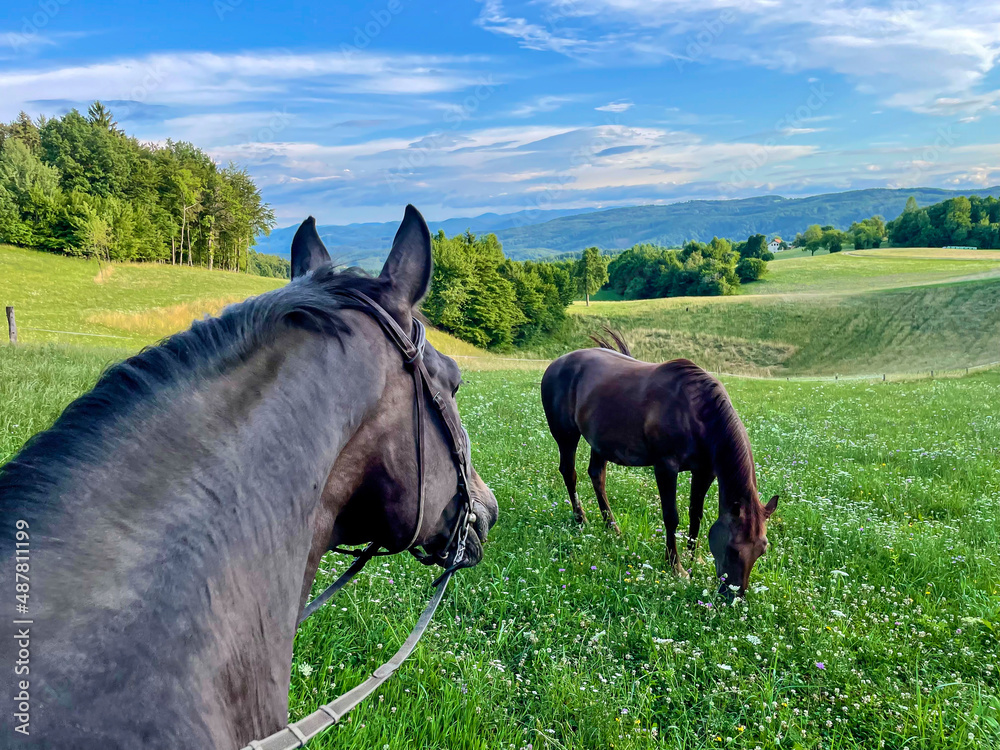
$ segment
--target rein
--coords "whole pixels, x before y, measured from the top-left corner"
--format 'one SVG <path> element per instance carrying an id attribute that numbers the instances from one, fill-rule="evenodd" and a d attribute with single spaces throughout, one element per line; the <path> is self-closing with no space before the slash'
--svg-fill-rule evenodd
<path id="1" fill-rule="evenodd" d="M 366 295 L 356 290 L 342 290 L 340 294 L 360 303 L 360 309 L 375 319 L 402 354 L 405 366 L 412 374 L 416 407 L 416 443 L 419 490 L 417 516 L 412 537 L 405 549 L 427 565 L 438 561 L 446 566 L 444 573 L 432 583 L 435 591 L 406 640 L 390 660 L 380 666 L 361 684 L 298 721 L 261 740 L 253 740 L 242 750 L 293 750 L 304 747 L 309 740 L 333 726 L 391 677 L 413 651 L 429 625 L 454 572 L 463 566 L 468 534 L 476 520 L 469 485 L 470 447 L 468 435 L 458 419 L 452 417 L 439 391 L 435 391 L 423 360 L 426 337 L 424 326 L 414 317 L 413 322 L 414 335 L 411 339 L 379 304 Z M 415 549 L 424 517 L 424 470 L 423 449 L 424 393 L 429 396 L 444 424 L 458 475 L 458 493 L 462 506 L 446 547 L 436 556 Z M 373 557 L 396 553 L 389 550 L 380 550 L 381 545 L 374 542 L 360 551 L 336 547 L 332 551 L 353 555 L 357 558 L 342 575 L 304 608 L 298 626 L 318 610 L 360 572 Z"/>

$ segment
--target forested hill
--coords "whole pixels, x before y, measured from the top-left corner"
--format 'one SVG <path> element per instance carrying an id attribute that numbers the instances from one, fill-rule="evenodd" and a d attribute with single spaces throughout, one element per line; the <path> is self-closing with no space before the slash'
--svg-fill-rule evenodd
<path id="1" fill-rule="evenodd" d="M 872 189 L 826 194 L 796 199 L 768 196 L 737 200 L 695 201 L 659 206 L 643 206 L 612 209 L 575 216 L 562 217 L 536 225 L 508 229 L 497 233 L 509 257 L 518 258 L 542 257 L 595 245 L 604 250 L 623 249 L 638 243 L 650 243 L 665 246 L 678 246 L 689 240 L 710 241 L 713 237 L 742 238 L 755 234 L 778 235 L 789 240 L 811 224 L 830 225 L 845 231 L 854 222 L 876 215 L 892 220 L 902 213 L 908 197 L 914 196 L 919 206 L 930 205 L 959 195 L 1000 196 L 1000 186 L 986 189 L 957 191 L 929 188 L 893 189 Z"/>
<path id="2" fill-rule="evenodd" d="M 551 211 L 525 211 L 508 215 L 486 214 L 472 218 L 430 222 L 432 233 L 442 228 L 449 236 L 469 229 L 475 234 L 496 233 L 507 256 L 514 259 L 546 258 L 565 253 L 576 253 L 593 244 L 604 250 L 623 249 L 642 242 L 677 247 L 692 239 L 708 243 L 714 236 L 741 240 L 754 234 L 779 235 L 789 240 L 811 224 L 830 225 L 845 230 L 854 222 L 881 214 L 888 222 L 902 213 L 908 197 L 914 196 L 921 208 L 959 195 L 1000 196 L 1000 186 L 981 190 L 955 191 L 931 188 L 894 189 L 870 189 L 820 195 L 797 199 L 769 196 L 735 200 L 695 201 L 659 206 L 641 206 L 594 211 L 569 210 Z M 321 236 L 339 262 L 375 269 L 379 268 L 391 243 L 397 222 L 318 226 Z M 275 230 L 268 239 L 260 238 L 260 251 L 287 256 L 295 226 Z"/>
<path id="3" fill-rule="evenodd" d="M 337 262 L 377 270 L 381 267 L 399 225 L 398 221 L 377 223 L 361 223 L 346 225 L 319 225 L 317 229 L 324 243 Z M 442 229 L 450 237 L 470 230 L 475 234 L 501 233 L 509 228 L 542 223 L 558 217 L 587 213 L 588 209 L 555 209 L 551 210 L 527 210 L 509 214 L 488 213 L 473 217 L 428 222 L 432 235 Z M 299 225 L 294 225 L 274 230 L 269 236 L 258 238 L 258 248 L 260 252 L 288 257 L 292 238 Z M 322 205 L 312 211 L 322 220 Z M 573 248 L 577 251 L 583 248 Z"/>

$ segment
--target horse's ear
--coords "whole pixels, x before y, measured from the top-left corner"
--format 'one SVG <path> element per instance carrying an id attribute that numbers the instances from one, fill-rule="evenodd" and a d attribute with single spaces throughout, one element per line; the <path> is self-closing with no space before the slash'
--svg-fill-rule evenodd
<path id="1" fill-rule="evenodd" d="M 779 496 L 775 494 L 765 506 L 764 505 L 765 518 L 769 518 L 775 511 L 778 504 Z"/>
<path id="2" fill-rule="evenodd" d="M 419 211 L 413 205 L 407 205 L 403 219 L 394 238 L 392 247 L 379 277 L 389 282 L 392 288 L 393 294 L 400 306 L 407 308 L 405 312 L 408 318 L 410 308 L 414 307 L 427 293 L 430 282 L 432 266 L 430 233 L 426 223 Z"/>
<path id="3" fill-rule="evenodd" d="M 304 275 L 322 265 L 332 263 L 331 258 L 317 231 L 315 218 L 310 216 L 300 225 L 293 238 L 291 246 L 291 278 L 294 279 Z"/>

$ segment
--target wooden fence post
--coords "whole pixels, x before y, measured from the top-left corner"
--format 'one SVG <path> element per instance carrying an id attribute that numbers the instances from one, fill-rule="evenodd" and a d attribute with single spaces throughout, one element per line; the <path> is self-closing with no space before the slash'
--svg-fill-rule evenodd
<path id="1" fill-rule="evenodd" d="M 6 306 L 6 314 L 8 325 L 9 337 L 11 344 L 17 344 L 17 331 L 15 319 L 15 312 L 13 306 Z"/>

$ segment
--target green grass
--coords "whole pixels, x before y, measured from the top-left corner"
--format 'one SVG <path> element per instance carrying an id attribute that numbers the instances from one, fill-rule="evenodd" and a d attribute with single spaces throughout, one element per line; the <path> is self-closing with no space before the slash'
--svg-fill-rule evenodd
<path id="1" fill-rule="evenodd" d="M 55 342 L 135 348 L 155 341 L 170 333 L 184 328 L 207 312 L 217 312 L 228 303 L 276 288 L 284 282 L 279 280 L 219 271 L 154 264 L 116 264 L 106 267 L 103 275 L 97 261 L 63 257 L 43 252 L 0 246 L 0 304 L 15 306 L 21 342 Z"/>
<path id="2" fill-rule="evenodd" d="M 130 350 L 155 343 L 168 335 L 187 328 L 193 320 L 218 313 L 227 305 L 280 287 L 285 281 L 241 274 L 158 264 L 109 264 L 0 245 L 0 306 L 14 305 L 20 341 L 24 343 L 58 343 Z M 494 358 L 484 351 L 441 331 L 432 330 L 427 333 L 432 344 L 445 353 L 466 358 L 471 366 L 492 367 Z"/>
<path id="3" fill-rule="evenodd" d="M 588 335 L 607 325 L 623 330 L 636 355 L 651 362 L 686 357 L 713 371 L 768 376 L 869 375 L 953 370 L 1000 361 L 1000 251 L 961 251 L 921 248 L 892 248 L 810 256 L 788 257 L 770 265 L 770 275 L 761 281 L 744 285 L 739 296 L 625 301 L 607 289 L 594 296 L 589 307 L 578 301 L 570 307 L 568 323 L 560 333 L 536 348 L 536 356 L 556 357 L 568 350 L 590 345 Z"/>
<path id="4" fill-rule="evenodd" d="M 539 355 L 552 356 L 590 344 L 587 335 L 607 325 L 623 330 L 637 356 L 650 362 L 686 357 L 713 371 L 770 376 L 922 373 L 970 367 L 1000 360 L 1000 280 L 987 280 L 923 285 L 859 293 L 812 293 L 702 298 L 677 298 L 619 302 L 592 302 L 589 308 L 577 303 L 570 308 L 567 324 L 559 335 L 537 349 Z"/>
<path id="5" fill-rule="evenodd" d="M 658 362 L 683 355 L 714 371 L 777 376 L 928 372 L 965 367 L 1000 360 L 1000 253 L 991 251 L 952 251 L 921 249 L 883 249 L 784 260 L 773 266 L 768 280 L 745 286 L 743 296 L 724 298 L 684 298 L 622 302 L 606 291 L 596 295 L 591 307 L 573 304 L 565 330 L 533 351 L 510 356 L 552 357 L 590 343 L 586 335 L 607 324 L 623 329 L 639 357 Z M 279 286 L 282 281 L 222 272 L 161 265 L 113 265 L 102 270 L 96 262 L 0 246 L 0 304 L 15 304 L 22 342 L 53 342 L 134 349 L 187 327 L 194 318 L 218 313 L 225 305 Z M 514 365 L 440 332 L 430 332 L 432 343 L 471 369 L 507 368 Z"/>
<path id="6" fill-rule="evenodd" d="M 800 257 L 783 258 L 780 263 L 769 263 L 769 273 L 763 280 L 741 286 L 743 295 L 805 293 L 852 292 L 878 290 L 975 278 L 1000 277 L 1000 251 L 953 251 L 924 248 L 891 248 L 885 249 L 849 251 L 812 257 L 792 250 L 780 254 L 794 253 Z"/>
<path id="7" fill-rule="evenodd" d="M 809 253 L 798 248 L 790 248 L 788 249 L 774 254 L 774 261 L 781 261 L 807 257 L 811 257 Z M 814 255 L 818 256 L 828 254 L 826 250 L 820 250 Z"/>
<path id="8" fill-rule="evenodd" d="M 694 562 L 692 581 L 679 581 L 666 571 L 660 510 L 651 471 L 610 467 L 608 490 L 625 537 L 619 539 L 595 523 L 581 530 L 573 521 L 539 402 L 537 372 L 469 372 L 459 398 L 477 469 L 498 495 L 502 512 L 480 567 L 460 573 L 416 655 L 351 718 L 310 748 L 368 748 L 706 748 L 989 748 L 1000 744 L 1000 595 L 1000 525 L 1000 422 L 993 413 L 1000 398 L 1000 374 L 991 372 L 963 379 L 882 383 L 725 381 L 754 444 L 762 493 L 781 493 L 781 503 L 768 531 L 772 548 L 753 571 L 751 596 L 744 607 L 713 607 L 711 562 Z M 299 632 L 294 661 L 290 711 L 295 719 L 358 683 L 401 643 L 430 593 L 431 572 L 404 555 L 378 562 Z M 0 346 L 0 461 L 6 460 L 30 435 L 48 425 L 66 403 L 90 386 L 116 351 Z M 580 451 L 581 492 L 592 519 L 598 517 Z M 345 567 L 346 560 L 326 558 L 318 588 Z M 714 489 L 705 520 L 714 520 Z"/>
<path id="9" fill-rule="evenodd" d="M 710 748 L 986 748 L 1000 744 L 1000 525 L 1000 427 L 992 406 L 1000 401 L 1000 372 L 957 379 L 890 382 L 761 381 L 725 379 L 754 444 L 762 492 L 783 497 L 770 529 L 772 551 L 754 568 L 752 596 L 744 607 L 713 607 L 711 562 L 694 561 L 691 582 L 676 580 L 664 566 L 662 522 L 651 471 L 611 467 L 607 485 L 625 537 L 618 539 L 596 524 L 579 530 L 572 518 L 538 400 L 539 371 L 506 370 L 515 365 L 432 331 L 432 343 L 456 355 L 467 373 L 459 404 L 473 440 L 475 465 L 500 499 L 502 514 L 480 568 L 461 572 L 418 652 L 375 697 L 313 748 L 327 748 Z M 765 283 L 748 285 L 742 297 L 575 304 L 565 333 L 541 350 L 553 356 L 580 345 L 602 322 L 624 329 L 640 357 L 657 361 L 685 355 L 712 369 L 777 375 L 938 371 L 1000 359 L 1000 262 L 992 255 L 919 250 L 883 250 L 781 260 Z M 9 459 L 28 437 L 49 425 L 69 401 L 89 388 L 106 365 L 232 301 L 273 288 L 282 282 L 197 269 L 123 265 L 102 276 L 96 263 L 0 247 L 0 303 L 16 305 L 24 346 L 0 348 L 0 463 Z M 358 683 L 400 644 L 429 595 L 429 570 L 402 556 L 380 562 L 299 631 L 293 668 L 291 711 L 296 718 Z M 598 518 L 580 450 L 581 491 L 592 518 Z M 324 560 L 317 588 L 345 568 L 340 558 Z"/>
<path id="10" fill-rule="evenodd" d="M 938 248 L 883 248 L 871 250 L 848 250 L 833 255 L 821 250 L 814 256 L 792 249 L 778 253 L 768 267 L 768 274 L 763 280 L 742 285 L 740 293 L 745 295 L 846 292 L 868 291 L 981 278 L 1000 277 L 1000 250 L 957 251 Z M 603 289 L 591 297 L 591 301 L 619 301 L 624 298 L 609 289 Z"/>

